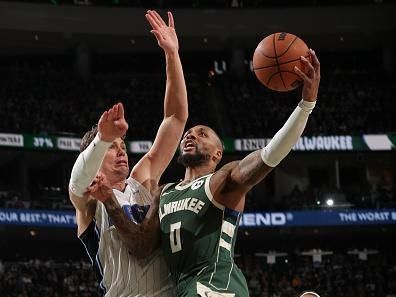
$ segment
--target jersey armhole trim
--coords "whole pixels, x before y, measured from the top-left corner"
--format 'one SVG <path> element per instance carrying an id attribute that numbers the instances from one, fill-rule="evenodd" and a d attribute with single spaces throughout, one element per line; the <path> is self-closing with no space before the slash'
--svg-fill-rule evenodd
<path id="1" fill-rule="evenodd" d="M 210 189 L 210 181 L 213 175 L 212 173 L 211 175 L 206 178 L 205 185 L 205 192 L 207 196 L 213 205 L 219 209 L 223 211 L 224 211 L 225 208 L 226 207 L 215 200 L 212 193 Z"/>
<path id="2" fill-rule="evenodd" d="M 173 183 L 167 183 L 169 184 L 165 184 L 162 189 L 160 195 L 160 200 L 162 196 L 165 191 L 173 185 L 175 184 Z"/>
<path id="3" fill-rule="evenodd" d="M 148 194 L 148 197 L 152 197 L 152 196 L 148 189 L 144 186 L 138 181 L 132 177 L 130 175 L 125 181 L 127 185 L 129 185 L 132 191 L 133 191 L 132 186 L 130 186 L 134 184 L 138 186 L 139 190 L 140 190 L 144 191 L 147 196 Z M 122 191 L 121 193 L 123 193 Z"/>

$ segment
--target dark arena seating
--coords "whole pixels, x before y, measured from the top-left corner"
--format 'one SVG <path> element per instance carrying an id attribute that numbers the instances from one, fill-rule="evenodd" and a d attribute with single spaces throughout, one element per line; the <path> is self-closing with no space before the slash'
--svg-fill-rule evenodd
<path id="1" fill-rule="evenodd" d="M 133 139 L 142 139 L 154 137 L 157 127 L 160 117 L 165 80 L 162 56 L 157 54 L 116 57 L 109 55 L 97 56 L 96 71 L 87 82 L 75 75 L 69 56 L 52 57 L 8 58 L 3 61 L 2 79 L 8 82 L 1 87 L 2 105 L 0 117 L 0 130 L 21 133 L 67 133 L 79 135 L 96 122 L 101 110 L 118 101 L 125 103 L 130 122 L 138 124 L 132 126 L 128 136 Z M 286 119 L 299 96 L 298 92 L 282 93 L 273 92 L 263 87 L 247 66 L 242 77 L 235 77 L 234 73 L 216 74 L 212 69 L 217 57 L 227 53 L 214 52 L 211 59 L 207 54 L 186 54 L 182 56 L 185 66 L 190 104 L 191 122 L 209 121 L 230 137 L 271 137 L 279 128 L 279 124 Z M 378 52 L 374 51 L 346 52 L 347 57 L 340 61 L 338 53 L 321 53 L 325 75 L 321 87 L 321 110 L 314 114 L 306 130 L 306 135 L 322 135 L 380 133 L 392 132 L 396 130 L 392 116 L 396 111 L 396 106 L 391 102 L 396 86 L 391 74 L 382 72 L 378 73 L 376 68 L 381 61 L 377 58 Z M 363 66 L 359 64 L 367 56 L 375 57 Z M 217 113 L 208 118 L 208 110 L 215 109 Z M 249 114 L 249 120 L 236 120 Z M 139 109 L 144 104 L 151 107 L 146 110 Z M 45 113 L 45 118 L 38 116 Z"/>
<path id="2" fill-rule="evenodd" d="M 367 259 L 361 256 L 354 249 L 340 251 L 327 251 L 332 255 L 326 255 L 319 261 L 313 261 L 312 256 L 301 255 L 300 251 L 289 252 L 275 258 L 276 262 L 271 264 L 262 253 L 236 255 L 236 262 L 245 274 L 252 297 L 274 297 L 278 296 L 293 297 L 304 291 L 314 289 L 324 297 L 337 296 L 343 297 L 354 296 L 384 296 L 391 297 L 396 295 L 396 260 L 394 254 L 383 250 L 368 249 Z M 0 295 L 5 297 L 22 296 L 79 296 L 89 297 L 99 296 L 95 278 L 91 264 L 83 260 L 71 260 L 33 259 L 17 259 L 0 262 Z M 360 253 L 364 256 L 364 248 Z"/>
<path id="3" fill-rule="evenodd" d="M 241 217 L 234 259 L 246 277 L 251 297 L 299 297 L 304 290 L 314 290 L 322 297 L 396 297 L 396 83 L 395 79 L 396 55 L 396 1 L 390 0 L 306 0 L 302 1 L 214 0 L 110 0 L 13 0 L 0 3 L 0 297 L 94 297 L 101 295 L 92 264 L 76 234 L 75 211 L 67 195 L 70 175 L 82 136 L 97 122 L 103 111 L 119 101 L 123 103 L 129 127 L 125 140 L 131 169 L 151 146 L 163 117 L 163 101 L 166 84 L 165 59 L 146 23 L 144 14 L 147 9 L 158 9 L 163 16 L 168 9 L 174 13 L 188 95 L 189 113 L 187 128 L 200 123 L 212 127 L 222 139 L 224 147 L 223 159 L 219 166 L 237 160 L 266 145 L 287 119 L 301 98 L 301 89 L 280 93 L 269 90 L 258 81 L 252 69 L 253 52 L 262 38 L 275 32 L 289 32 L 297 35 L 316 51 L 321 63 L 321 80 L 317 105 L 311 115 L 303 135 L 290 154 L 260 183 L 247 194 L 244 213 Z M 184 170 L 177 161 L 178 151 L 161 179 L 161 184 L 184 178 Z"/>

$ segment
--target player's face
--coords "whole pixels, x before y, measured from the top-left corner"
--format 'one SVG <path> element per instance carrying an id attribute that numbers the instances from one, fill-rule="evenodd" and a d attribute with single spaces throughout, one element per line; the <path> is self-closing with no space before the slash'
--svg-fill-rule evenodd
<path id="1" fill-rule="evenodd" d="M 186 159 L 187 163 L 182 160 L 181 163 L 188 166 L 188 159 L 191 159 L 192 164 L 196 166 L 204 162 L 212 159 L 217 153 L 219 149 L 218 144 L 218 139 L 216 135 L 211 128 L 202 125 L 198 125 L 188 130 L 184 135 L 180 145 L 181 159 Z"/>
<path id="2" fill-rule="evenodd" d="M 102 164 L 101 171 L 106 175 L 112 175 L 116 174 L 124 179 L 128 176 L 129 171 L 128 156 L 126 150 L 126 146 L 124 142 L 121 138 L 117 138 L 112 144 L 107 151 L 104 159 Z"/>

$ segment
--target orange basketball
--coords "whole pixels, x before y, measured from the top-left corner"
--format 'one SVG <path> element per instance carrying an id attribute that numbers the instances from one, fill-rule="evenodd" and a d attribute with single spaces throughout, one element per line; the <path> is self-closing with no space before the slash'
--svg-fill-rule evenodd
<path id="1" fill-rule="evenodd" d="M 307 291 L 305 292 L 301 295 L 299 296 L 302 297 L 321 297 L 315 292 L 311 291 Z"/>
<path id="2" fill-rule="evenodd" d="M 304 71 L 304 68 L 299 57 L 304 56 L 308 58 L 308 53 L 309 49 L 305 42 L 298 37 L 292 34 L 284 32 L 279 33 L 275 33 L 264 38 L 258 45 L 254 53 L 253 60 L 253 68 L 256 75 L 260 82 L 272 90 L 283 92 L 293 90 L 302 84 L 301 78 L 295 73 L 294 69 L 295 65 Z"/>

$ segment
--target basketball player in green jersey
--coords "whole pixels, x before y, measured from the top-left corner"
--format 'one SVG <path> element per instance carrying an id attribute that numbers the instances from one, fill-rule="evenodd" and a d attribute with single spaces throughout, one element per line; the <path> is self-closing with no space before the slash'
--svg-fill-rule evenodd
<path id="1" fill-rule="evenodd" d="M 288 154 L 303 132 L 309 116 L 315 106 L 320 80 L 320 65 L 314 51 L 310 50 L 308 54 L 312 63 L 305 58 L 301 57 L 306 73 L 295 67 L 295 71 L 303 81 L 302 99 L 287 121 L 265 148 L 256 151 L 239 161 L 230 162 L 215 172 L 216 167 L 222 157 L 223 150 L 221 141 L 216 133 L 211 128 L 201 125 L 193 127 L 185 133 L 180 145 L 179 162 L 186 167 L 184 180 L 177 184 L 168 184 L 163 187 L 160 194 L 159 207 L 160 233 L 162 249 L 176 287 L 176 296 L 181 297 L 203 296 L 208 297 L 249 297 L 247 283 L 242 273 L 233 261 L 235 241 L 240 217 L 244 207 L 246 193 L 266 176 Z M 106 183 L 106 179 L 100 179 L 97 184 L 103 197 L 113 196 L 109 201 L 115 201 L 114 194 Z M 130 224 L 117 203 L 113 203 L 114 212 L 118 212 L 121 219 Z M 131 228 L 131 242 L 144 240 L 143 236 L 138 239 L 133 236 L 136 232 Z M 139 244 L 147 249 L 150 244 L 157 245 L 157 240 Z M 320 296 L 313 292 L 305 292 L 300 297 Z M 152 218 L 147 222 L 151 226 L 155 226 L 156 222 Z M 153 236 L 157 233 L 151 228 Z"/>
<path id="2" fill-rule="evenodd" d="M 320 65 L 314 51 L 310 50 L 308 54 L 312 62 L 301 56 L 301 60 L 306 70 L 305 74 L 298 68 L 294 69 L 304 82 L 302 99 L 285 124 L 276 134 L 267 146 L 261 150 L 254 151 L 242 160 L 230 162 L 215 172 L 216 167 L 222 157 L 223 150 L 221 141 L 216 133 L 209 127 L 200 125 L 191 128 L 185 133 L 180 146 L 179 162 L 186 167 L 184 180 L 179 183 L 166 185 L 160 195 L 159 213 L 161 233 L 161 243 L 165 258 L 177 287 L 177 297 L 204 296 L 244 297 L 249 295 L 245 278 L 233 260 L 235 243 L 239 221 L 244 208 L 246 193 L 266 176 L 288 154 L 303 132 L 309 116 L 316 103 L 320 79 Z"/>

